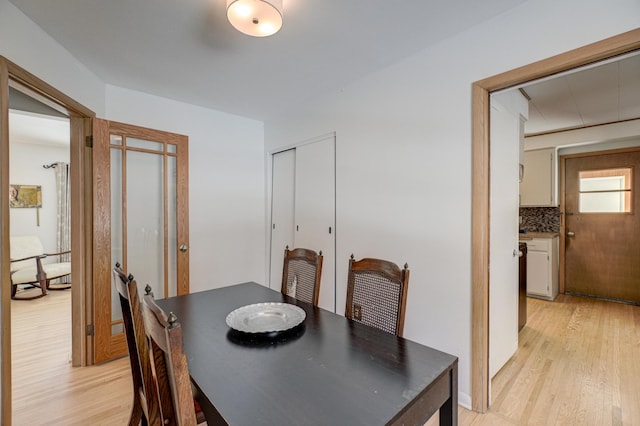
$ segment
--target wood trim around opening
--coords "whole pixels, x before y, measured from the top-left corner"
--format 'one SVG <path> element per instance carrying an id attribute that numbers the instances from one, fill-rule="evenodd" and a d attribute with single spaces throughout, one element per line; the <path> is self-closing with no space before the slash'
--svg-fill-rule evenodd
<path id="1" fill-rule="evenodd" d="M 10 182 L 8 163 L 9 153 L 8 108 L 8 86 L 9 77 L 7 61 L 0 56 L 0 160 L 3 164 L 0 168 L 0 181 L 2 198 L 0 196 L 0 244 L 1 272 L 0 283 L 6 283 L 10 282 L 9 227 L 9 197 L 5 195 Z M 1 399 L 2 413 L 0 421 L 1 425 L 11 425 L 12 382 L 11 377 L 11 324 L 10 301 L 10 285 L 2 285 L 0 289 L 1 305 L 1 342 L 2 348 L 0 357 L 1 363 Z"/>
<path id="2" fill-rule="evenodd" d="M 640 49 L 640 28 L 610 38 L 475 82 L 472 87 L 472 165 L 473 169 L 472 188 L 472 309 L 471 394 L 472 410 L 485 413 L 489 406 L 489 373 L 488 369 L 489 355 L 489 316 L 489 235 L 490 199 L 489 160 L 490 142 L 488 125 L 489 115 L 489 98 L 490 92 L 510 87 L 579 67 Z"/>
<path id="3" fill-rule="evenodd" d="M 91 134 L 90 122 L 87 118 L 95 117 L 95 113 L 37 77 L 4 57 L 0 56 L 0 160 L 2 164 L 0 168 L 0 184 L 4 189 L 9 187 L 9 133 L 7 124 L 8 120 L 8 91 L 10 82 L 18 83 L 52 103 L 60 106 L 68 112 L 70 120 L 71 140 L 70 148 L 72 186 L 72 229 L 78 225 L 82 227 L 72 231 L 71 239 L 72 249 L 72 310 L 73 326 L 72 339 L 73 365 L 78 366 L 88 364 L 87 351 L 88 343 L 85 337 L 85 326 L 91 312 L 86 311 L 85 299 L 90 293 L 90 282 L 87 282 L 87 270 L 91 270 L 91 247 L 86 245 L 85 235 L 90 231 L 85 225 L 91 226 L 90 215 L 87 219 L 84 207 L 86 203 L 90 205 L 91 193 L 86 191 L 87 183 L 91 176 L 86 174 L 85 169 L 91 161 L 91 148 L 84 145 L 85 137 Z M 12 400 L 11 363 L 11 313 L 10 286 L 2 286 L 1 295 L 2 329 L 1 343 L 2 347 L 2 373 L 1 384 L 2 424 L 11 425 Z M 8 197 L 2 197 L 0 204 L 0 252 L 2 259 L 2 282 L 8 282 L 9 240 Z"/>

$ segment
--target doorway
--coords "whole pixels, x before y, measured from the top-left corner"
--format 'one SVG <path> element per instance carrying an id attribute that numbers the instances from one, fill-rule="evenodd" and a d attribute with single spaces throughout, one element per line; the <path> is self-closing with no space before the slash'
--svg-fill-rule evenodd
<path id="1" fill-rule="evenodd" d="M 70 123 L 66 115 L 11 87 L 9 95 L 10 177 L 13 188 L 36 187 L 41 196 L 39 207 L 21 208 L 10 208 L 10 236 L 35 236 L 41 241 L 45 253 L 57 253 L 69 250 L 70 236 L 68 206 L 68 166 L 70 155 Z M 12 364 L 12 405 L 14 413 L 22 412 L 32 401 L 32 396 L 39 386 L 33 379 L 32 366 L 36 364 L 49 374 L 60 368 L 68 368 L 72 355 L 71 332 L 71 297 L 70 280 L 64 280 L 66 284 L 57 284 L 55 280 L 48 288 L 48 294 L 40 299 L 43 293 L 39 287 L 17 286 L 16 299 L 26 299 L 11 301 L 12 331 L 12 352 L 15 357 Z M 44 351 L 38 347 L 43 335 L 57 337 L 57 345 Z M 49 261 L 71 261 L 70 255 L 63 259 L 53 255 L 41 260 L 45 264 Z M 55 316 L 50 315 L 51 310 L 55 312 Z"/>
<path id="2" fill-rule="evenodd" d="M 472 167 L 473 171 L 472 192 L 472 334 L 471 387 L 472 408 L 476 411 L 485 412 L 489 406 L 489 316 L 489 225 L 491 208 L 490 199 L 490 189 L 489 120 L 490 116 L 489 97 L 491 92 L 521 84 L 622 54 L 640 49 L 640 30 L 633 30 L 626 33 L 495 76 L 474 83 L 472 89 Z"/>
<path id="3" fill-rule="evenodd" d="M 565 241 L 565 291 L 572 294 L 583 295 L 635 304 L 640 304 L 640 290 L 637 285 L 640 280 L 640 265 L 637 261 L 637 255 L 640 251 L 640 242 L 638 238 L 640 199 L 634 194 L 640 186 L 640 177 L 637 173 L 640 168 L 640 148 L 606 152 L 596 152 L 570 155 L 561 157 L 564 181 Z"/>
<path id="4" fill-rule="evenodd" d="M 85 137 L 91 133 L 91 122 L 85 119 L 95 116 L 93 112 L 5 58 L 0 56 L 0 159 L 2 163 L 0 178 L 0 193 L 5 194 L 10 185 L 9 166 L 9 155 L 10 151 L 8 126 L 9 108 L 9 87 L 18 88 L 29 96 L 69 117 L 70 129 L 70 180 L 74 182 L 71 194 L 71 214 L 73 218 L 71 232 L 72 270 L 72 299 L 71 303 L 72 329 L 72 366 L 87 365 L 89 358 L 87 351 L 85 329 L 86 325 L 85 290 L 91 284 L 86 275 L 87 264 L 90 260 L 89 238 L 84 238 L 91 235 L 91 223 L 86 221 L 85 207 L 90 205 L 90 195 L 85 192 L 87 185 L 85 177 L 91 175 L 86 173 L 87 166 L 90 171 L 90 150 L 84 145 Z M 1 384 L 2 390 L 2 424 L 11 424 L 12 383 L 11 378 L 11 319 L 10 286 L 2 286 L 1 294 L 2 336 Z M 4 196 L 0 202 L 0 256 L 2 264 L 2 282 L 9 282 L 9 197 Z"/>

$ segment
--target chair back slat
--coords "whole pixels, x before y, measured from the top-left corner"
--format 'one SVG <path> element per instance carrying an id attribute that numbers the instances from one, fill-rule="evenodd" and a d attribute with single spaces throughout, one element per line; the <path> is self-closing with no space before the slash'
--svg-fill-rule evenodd
<path id="1" fill-rule="evenodd" d="M 345 312 L 345 317 L 399 336 L 403 335 L 404 319 L 409 275 L 408 264 L 402 270 L 395 264 L 385 260 L 367 258 L 356 261 L 352 255 L 349 264 L 349 268 L 347 292 L 347 302 Z"/>
<path id="2" fill-rule="evenodd" d="M 191 426 L 196 425 L 196 416 L 186 356 L 183 351 L 182 340 L 182 328 L 173 313 L 166 314 L 155 302 L 150 292 L 143 297 L 142 311 L 157 378 L 158 392 L 162 406 L 163 424 L 168 425 Z"/>
<path id="3" fill-rule="evenodd" d="M 129 425 L 138 425 L 144 416 L 148 425 L 161 425 L 162 423 L 156 385 L 149 355 L 149 348 L 147 340 L 136 281 L 132 275 L 127 275 L 117 263 L 113 270 L 114 284 L 119 296 L 125 333 L 129 354 L 134 390 L 134 398 Z"/>
<path id="4" fill-rule="evenodd" d="M 290 250 L 286 247 L 284 256 L 283 273 L 281 292 L 297 299 L 317 306 L 318 303 L 323 259 L 322 252 L 317 253 L 312 250 L 301 248 Z"/>

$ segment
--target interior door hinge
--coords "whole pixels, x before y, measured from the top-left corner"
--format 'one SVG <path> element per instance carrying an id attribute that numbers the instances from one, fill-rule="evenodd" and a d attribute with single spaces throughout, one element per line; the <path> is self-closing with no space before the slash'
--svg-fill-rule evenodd
<path id="1" fill-rule="evenodd" d="M 85 146 L 89 148 L 93 148 L 93 136 L 86 136 L 85 145 Z"/>
<path id="2" fill-rule="evenodd" d="M 88 326 L 87 324 L 87 335 L 90 336 L 94 336 L 94 326 L 93 324 L 89 324 Z"/>

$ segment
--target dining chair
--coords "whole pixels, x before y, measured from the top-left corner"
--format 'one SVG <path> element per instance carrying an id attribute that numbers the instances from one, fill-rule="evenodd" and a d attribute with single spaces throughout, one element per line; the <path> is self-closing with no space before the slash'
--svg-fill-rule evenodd
<path id="1" fill-rule="evenodd" d="M 350 319 L 382 330 L 399 336 L 403 335 L 404 319 L 409 277 L 409 270 L 406 262 L 402 270 L 394 263 L 385 260 L 366 258 L 356 261 L 352 253 L 349 264 L 347 291 L 347 298 L 345 316 Z"/>
<path id="2" fill-rule="evenodd" d="M 122 312 L 122 317 L 129 354 L 133 384 L 133 403 L 128 426 L 146 425 L 153 426 L 162 424 L 156 383 L 154 377 L 149 353 L 149 349 L 136 282 L 132 274 L 126 275 L 119 263 L 116 263 L 113 272 L 115 286 L 118 293 Z"/>
<path id="3" fill-rule="evenodd" d="M 303 248 L 296 248 L 290 251 L 288 246 L 285 249 L 281 290 L 282 294 L 288 295 L 297 299 L 317 306 L 318 304 L 322 267 L 323 260 L 322 251 L 316 253 L 315 251 Z"/>
<path id="4" fill-rule="evenodd" d="M 171 312 L 167 315 L 156 303 L 151 292 L 151 288 L 147 285 L 146 293 L 143 297 L 142 310 L 147 336 L 149 340 L 152 361 L 156 374 L 163 424 L 167 425 L 192 426 L 197 424 L 196 414 L 186 355 L 183 351 L 182 336 L 182 328 L 176 316 Z"/>

